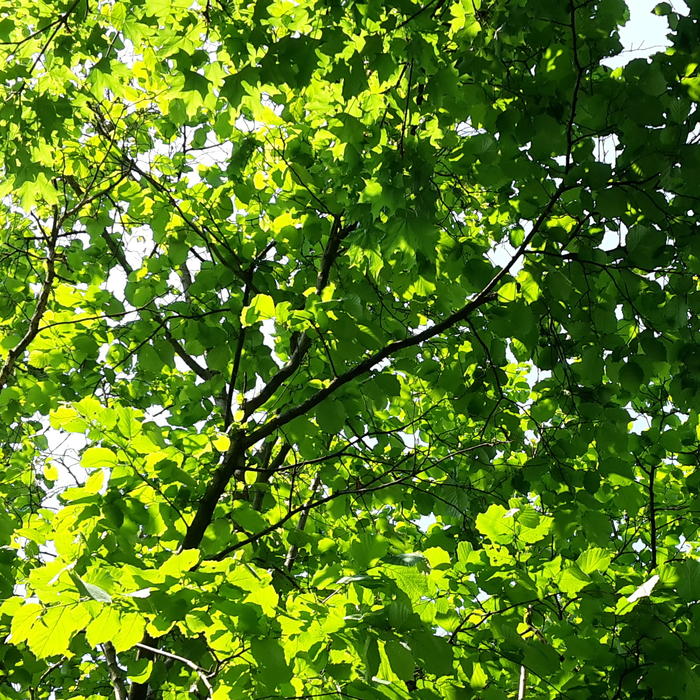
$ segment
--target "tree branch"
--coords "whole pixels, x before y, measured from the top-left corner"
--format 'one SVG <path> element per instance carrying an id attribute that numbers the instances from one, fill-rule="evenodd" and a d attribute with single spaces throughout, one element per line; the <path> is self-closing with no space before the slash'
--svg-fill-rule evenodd
<path id="1" fill-rule="evenodd" d="M 209 238 L 205 232 L 204 228 L 195 223 L 194 219 L 185 212 L 175 197 L 164 184 L 155 177 L 138 166 L 138 164 L 126 154 L 122 152 L 121 156 L 122 162 L 129 171 L 135 172 L 139 175 L 156 191 L 164 195 L 189 227 L 193 231 L 206 243 L 209 244 Z M 213 234 L 210 229 L 206 229 L 210 236 L 229 254 L 236 265 L 238 269 L 231 270 L 239 277 L 241 277 L 243 270 L 242 264 L 238 255 L 234 249 L 223 239 Z M 229 262 L 219 253 L 217 256 L 222 264 L 231 269 Z"/>
<path id="2" fill-rule="evenodd" d="M 265 468 L 259 471 L 255 483 L 259 484 L 267 482 L 280 468 L 291 450 L 291 445 L 285 444 L 280 447 L 276 456 L 270 463 L 266 462 Z M 264 494 L 260 491 L 256 491 L 253 495 L 251 502 L 255 509 L 259 510 L 262 500 Z M 275 443 L 275 439 L 270 444 L 270 453 Z M 269 454 L 268 459 L 269 462 Z"/>
<path id="3" fill-rule="evenodd" d="M 572 51 L 574 64 L 577 72 L 571 100 L 571 109 L 566 131 L 567 148 L 565 168 L 567 172 L 572 168 L 572 164 L 573 131 L 576 116 L 577 102 L 584 70 L 580 63 L 578 56 L 578 41 L 576 23 L 576 7 L 573 0 L 569 0 L 570 22 L 572 37 Z"/>
<path id="4" fill-rule="evenodd" d="M 16 361 L 20 358 L 37 335 L 39 331 L 41 320 L 46 311 L 50 294 L 52 290 L 55 277 L 55 265 L 56 259 L 55 250 L 58 231 L 60 227 L 59 221 L 55 220 L 48 242 L 48 250 L 45 263 L 46 275 L 33 313 L 30 320 L 29 325 L 24 335 L 14 348 L 10 350 L 6 359 L 0 370 L 0 392 L 4 389 L 14 368 Z"/>
<path id="5" fill-rule="evenodd" d="M 127 700 L 128 696 L 125 683 L 120 669 L 118 664 L 116 652 L 111 642 L 107 642 L 102 645 L 102 649 L 106 660 L 108 671 L 115 695 L 115 700 Z"/>
<path id="6" fill-rule="evenodd" d="M 246 327 L 241 323 L 234 354 L 228 389 L 226 395 L 226 404 L 224 412 L 224 429 L 227 430 L 233 421 L 233 417 L 232 406 L 235 389 L 240 369 L 240 364 L 244 347 L 246 334 Z M 253 282 L 254 266 L 252 264 L 248 270 L 242 300 L 242 307 L 247 306 L 250 300 L 250 296 Z"/>
<path id="7" fill-rule="evenodd" d="M 656 569 L 657 564 L 657 529 L 656 514 L 657 510 L 655 500 L 655 482 L 656 466 L 651 466 L 649 473 L 649 485 L 648 489 L 649 497 L 650 540 L 651 559 L 650 564 L 650 570 Z"/>
<path id="8" fill-rule="evenodd" d="M 298 546 L 295 544 L 291 544 L 289 548 L 284 561 L 284 568 L 289 572 L 292 568 L 298 552 Z M 311 509 L 305 509 L 301 514 L 297 528 L 300 531 L 304 531 L 310 510 Z M 320 471 L 314 478 L 311 487 L 311 499 L 315 498 L 320 482 Z"/>
<path id="9" fill-rule="evenodd" d="M 260 391 L 257 395 L 245 402 L 243 406 L 244 420 L 248 419 L 253 413 L 271 397 L 274 393 L 299 367 L 311 345 L 311 339 L 307 334 L 303 334 L 294 349 L 291 357 L 287 363 L 281 367 L 278 371 Z M 316 291 L 319 295 L 323 290 L 327 286 L 332 266 L 338 257 L 340 244 L 345 236 L 354 229 L 355 225 L 343 227 L 340 221 L 340 217 L 336 217 L 322 258 L 321 266 L 317 276 Z"/>
<path id="10" fill-rule="evenodd" d="M 197 363 L 184 349 L 172 335 L 166 325 L 163 325 L 164 335 L 173 348 L 175 352 L 192 371 L 205 381 L 215 376 L 215 373 Z M 153 312 L 157 320 L 160 316 Z"/>
<path id="11" fill-rule="evenodd" d="M 336 492 L 312 502 L 311 501 L 288 511 L 286 515 L 262 530 L 242 540 L 231 545 L 215 555 L 206 558 L 210 560 L 220 560 L 232 552 L 256 541 L 277 529 L 287 522 L 297 514 L 307 511 L 322 505 L 344 495 L 362 495 L 384 489 L 398 484 L 405 480 L 409 476 L 404 476 L 392 481 L 374 486 L 344 489 Z"/>
<path id="12" fill-rule="evenodd" d="M 180 662 L 196 672 L 210 694 L 213 694 L 213 688 L 204 670 L 192 661 L 186 658 L 143 643 L 137 643 L 136 647 L 152 654 L 157 654 Z"/>
<path id="13" fill-rule="evenodd" d="M 214 373 L 198 364 L 184 349 L 176 339 L 172 335 L 167 327 L 166 322 L 156 310 L 149 308 L 150 304 L 141 308 L 149 311 L 161 325 L 164 331 L 164 336 L 173 348 L 174 351 L 190 369 L 202 379 L 206 381 L 214 376 Z M 102 236 L 110 250 L 119 263 L 127 276 L 133 272 L 133 268 L 127 260 L 123 251 L 107 232 L 103 231 Z"/>
<path id="14" fill-rule="evenodd" d="M 232 436 L 230 446 L 221 463 L 214 473 L 200 502 L 194 517 L 188 528 L 181 545 L 180 551 L 199 547 L 206 529 L 210 523 L 217 504 L 234 474 L 241 466 L 246 447 L 243 442 L 241 432 Z"/>

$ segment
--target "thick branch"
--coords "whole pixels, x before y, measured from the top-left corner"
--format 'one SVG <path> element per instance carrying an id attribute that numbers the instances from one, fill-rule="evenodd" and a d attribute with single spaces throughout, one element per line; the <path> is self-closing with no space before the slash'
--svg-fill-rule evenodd
<path id="1" fill-rule="evenodd" d="M 281 467 L 291 449 L 290 444 L 284 444 L 279 450 L 273 461 L 269 462 L 269 455 L 267 460 L 263 469 L 258 472 L 256 480 L 256 484 L 262 484 L 267 483 L 270 479 Z M 256 510 L 260 510 L 264 494 L 262 491 L 259 490 L 253 493 L 251 500 L 252 505 Z M 270 444 L 270 453 L 275 442 L 274 439 Z"/>
<path id="2" fill-rule="evenodd" d="M 232 366 L 228 388 L 226 396 L 226 404 L 224 410 L 224 428 L 227 430 L 233 421 L 233 413 L 232 408 L 235 389 L 239 374 L 242 355 L 246 337 L 246 326 L 241 324 L 234 354 Z M 245 284 L 243 292 L 242 304 L 243 308 L 249 304 L 253 282 L 254 265 L 251 265 L 248 270 Z"/>
<path id="3" fill-rule="evenodd" d="M 655 570 L 657 563 L 657 531 L 655 495 L 655 477 L 656 467 L 652 466 L 649 472 L 649 508 L 650 530 L 650 543 L 651 555 L 650 568 Z"/>
<path id="4" fill-rule="evenodd" d="M 183 289 L 185 300 L 189 303 L 191 303 L 191 298 L 189 292 L 190 287 L 192 284 L 192 278 L 186 263 L 186 261 L 181 264 L 179 268 L 178 273 Z"/>
<path id="5" fill-rule="evenodd" d="M 243 443 L 243 435 L 239 433 L 232 437 L 231 444 L 222 462 L 214 473 L 200 502 L 194 517 L 188 528 L 180 548 L 181 550 L 198 548 L 206 530 L 212 520 L 217 503 L 223 494 L 230 481 L 243 466 L 243 459 L 246 449 Z M 291 448 L 285 444 L 270 465 L 265 477 L 267 478 L 279 468 Z"/>
<path id="6" fill-rule="evenodd" d="M 172 335 L 165 324 L 164 327 L 164 335 L 173 348 L 174 351 L 192 371 L 205 381 L 213 377 L 214 373 L 198 364 L 184 349 Z M 159 315 L 154 314 L 158 320 L 159 319 Z"/>
<path id="7" fill-rule="evenodd" d="M 578 56 L 578 47 L 576 21 L 576 8 L 573 0 L 569 0 L 570 20 L 571 24 L 572 42 L 572 49 L 574 64 L 577 71 L 571 102 L 571 110 L 566 132 L 567 145 L 566 162 L 565 168 L 567 172 L 572 168 L 572 161 L 573 132 L 576 115 L 577 103 L 584 70 L 580 63 Z"/>
<path id="8" fill-rule="evenodd" d="M 127 275 L 133 272 L 133 268 L 128 261 L 123 251 L 106 230 L 102 230 L 102 236 L 111 252 L 117 260 Z"/>
<path id="9" fill-rule="evenodd" d="M 234 474 L 241 466 L 245 448 L 240 433 L 232 436 L 230 446 L 222 462 L 213 475 L 200 502 L 194 517 L 182 541 L 181 550 L 198 548 L 206 530 L 211 521 L 217 504 Z"/>

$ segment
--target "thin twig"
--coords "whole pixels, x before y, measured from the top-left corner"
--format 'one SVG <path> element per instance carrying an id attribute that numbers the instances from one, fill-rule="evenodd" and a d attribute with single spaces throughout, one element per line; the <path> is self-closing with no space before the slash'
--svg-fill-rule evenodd
<path id="1" fill-rule="evenodd" d="M 295 544 L 291 544 L 289 548 L 284 561 L 284 567 L 287 571 L 291 571 L 298 552 L 298 546 Z M 307 507 L 301 514 L 297 528 L 299 531 L 303 531 L 307 522 L 310 510 Z M 312 483 L 310 501 L 314 499 L 320 483 L 320 471 L 315 476 Z"/>
<path id="2" fill-rule="evenodd" d="M 135 646 L 146 651 L 179 661 L 193 670 L 197 673 L 203 684 L 209 692 L 210 696 L 213 694 L 213 688 L 208 678 L 205 670 L 187 658 L 142 643 L 137 643 Z"/>

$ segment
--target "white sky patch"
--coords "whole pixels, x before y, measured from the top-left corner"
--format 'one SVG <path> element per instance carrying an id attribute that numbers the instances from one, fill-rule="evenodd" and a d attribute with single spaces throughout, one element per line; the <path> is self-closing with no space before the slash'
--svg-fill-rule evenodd
<path id="1" fill-rule="evenodd" d="M 627 4 L 630 10 L 630 21 L 620 29 L 620 38 L 624 48 L 623 52 L 617 56 L 604 60 L 603 64 L 613 68 L 623 66 L 630 61 L 637 58 L 645 58 L 664 50 L 670 45 L 667 35 L 669 31 L 668 20 L 664 17 L 653 14 L 653 8 L 659 4 L 659 0 L 628 0 Z M 670 4 L 675 12 L 687 14 L 689 9 L 683 0 L 670 0 Z"/>

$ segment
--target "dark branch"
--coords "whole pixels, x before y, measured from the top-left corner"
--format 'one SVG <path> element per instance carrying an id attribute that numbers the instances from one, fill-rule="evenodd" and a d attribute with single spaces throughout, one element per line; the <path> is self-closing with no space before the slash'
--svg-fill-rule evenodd
<path id="1" fill-rule="evenodd" d="M 119 667 L 116 652 L 111 642 L 106 642 L 102 647 L 104 653 L 111 682 L 114 690 L 115 700 L 127 700 L 127 694 L 126 687 L 122 673 Z"/>
<path id="2" fill-rule="evenodd" d="M 43 284 L 26 332 L 14 348 L 10 350 L 4 364 L 0 369 L 0 392 L 4 389 L 12 373 L 16 362 L 23 354 L 39 332 L 41 320 L 47 309 L 49 296 L 52 290 L 55 277 L 56 247 L 57 233 L 62 222 L 55 220 L 47 245 L 47 255 L 45 263 L 46 270 Z"/>
<path id="3" fill-rule="evenodd" d="M 257 395 L 246 401 L 243 407 L 244 421 L 248 418 L 273 395 L 276 390 L 298 369 L 311 345 L 311 338 L 305 333 L 300 338 L 288 362 L 282 366 Z M 333 226 L 322 259 L 321 265 L 317 277 L 316 291 L 320 294 L 327 285 L 332 267 L 338 256 L 342 240 L 350 231 L 354 230 L 355 226 L 343 227 L 340 222 L 340 218 L 335 218 Z"/>
<path id="4" fill-rule="evenodd" d="M 205 532 L 212 519 L 214 511 L 219 500 L 237 469 L 241 468 L 245 449 L 241 434 L 234 434 L 231 439 L 231 444 L 220 465 L 214 473 L 200 502 L 194 517 L 182 541 L 181 550 L 198 548 Z"/>

